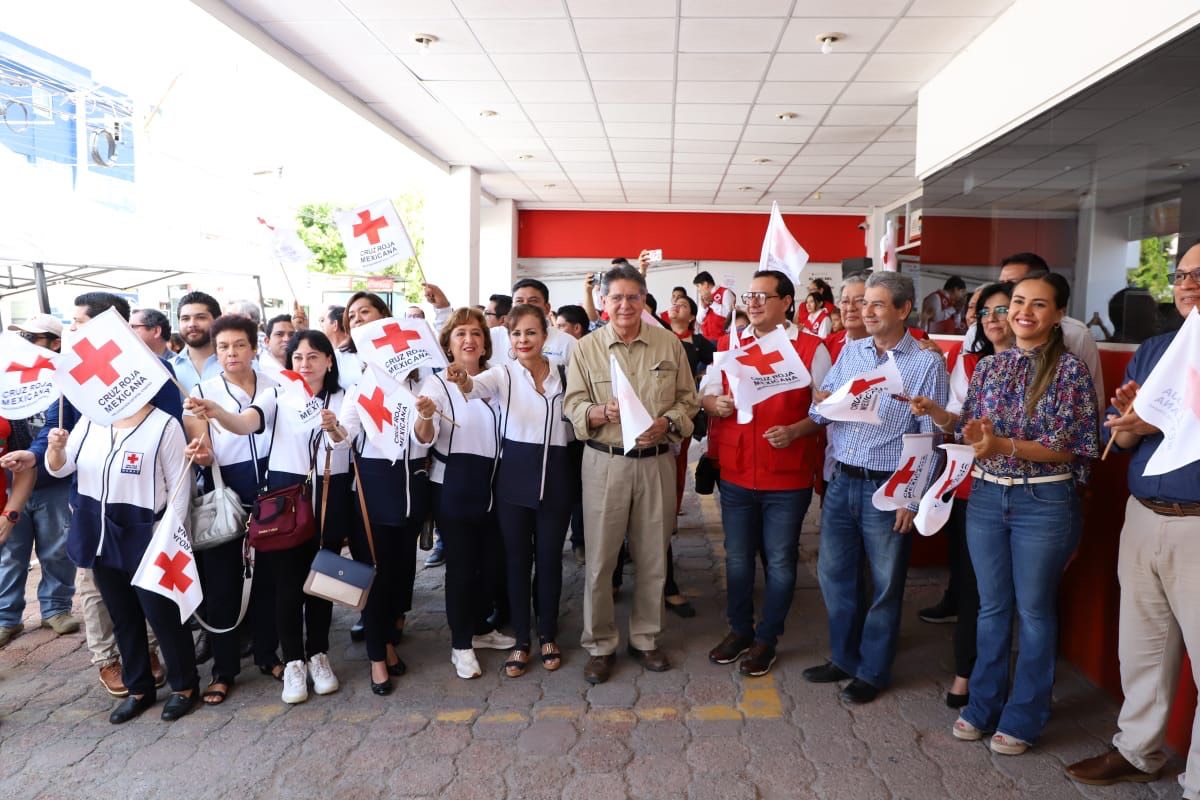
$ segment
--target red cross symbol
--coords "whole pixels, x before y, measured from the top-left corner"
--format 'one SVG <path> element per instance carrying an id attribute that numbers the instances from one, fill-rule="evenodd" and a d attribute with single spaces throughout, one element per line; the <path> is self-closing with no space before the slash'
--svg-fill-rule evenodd
<path id="1" fill-rule="evenodd" d="M 353 235 L 357 237 L 365 234 L 370 245 L 378 244 L 380 240 L 379 230 L 388 226 L 389 224 L 386 218 L 382 216 L 374 219 L 371 218 L 369 210 L 358 211 L 359 223 L 354 224 L 352 231 Z"/>
<path id="2" fill-rule="evenodd" d="M 20 372 L 20 383 L 24 384 L 37 380 L 39 373 L 45 369 L 53 369 L 53 364 L 50 360 L 43 356 L 38 356 L 32 365 L 26 366 L 13 362 L 7 367 L 6 372 Z"/>
<path id="3" fill-rule="evenodd" d="M 882 376 L 871 380 L 857 379 L 852 382 L 850 388 L 850 393 L 856 396 L 861 394 L 874 385 L 885 382 L 886 378 Z"/>
<path id="4" fill-rule="evenodd" d="M 403 330 L 398 323 L 389 323 L 382 328 L 384 335 L 380 338 L 370 341 L 378 350 L 390 345 L 396 354 L 408 349 L 412 341 L 419 340 L 421 336 L 419 331 Z"/>
<path id="5" fill-rule="evenodd" d="M 127 457 L 127 461 L 131 466 L 137 464 L 140 459 L 138 455 L 134 453 L 130 453 Z"/>
<path id="6" fill-rule="evenodd" d="M 889 481 L 885 490 L 885 494 L 889 496 L 894 497 L 897 488 L 908 483 L 916 474 L 912 468 L 915 463 L 915 457 L 910 457 L 907 462 L 898 470 Z"/>
<path id="7" fill-rule="evenodd" d="M 186 592 L 193 580 L 184 573 L 185 568 L 191 563 L 191 558 L 185 553 L 179 550 L 174 557 L 169 558 L 165 552 L 160 552 L 153 563 L 164 571 L 159 584 L 170 591 Z"/>
<path id="8" fill-rule="evenodd" d="M 302 376 L 292 370 L 283 369 L 279 374 L 302 387 L 308 397 L 313 398 L 314 394 Z"/>
<path id="9" fill-rule="evenodd" d="M 937 492 L 936 495 L 940 497 L 942 496 L 951 489 L 957 469 L 957 461 L 951 460 L 948 467 L 947 478 L 945 482 Z"/>
<path id="10" fill-rule="evenodd" d="M 358 403 L 381 431 L 386 430 L 392 421 L 392 415 L 387 409 L 383 402 L 383 393 L 381 388 L 376 387 L 373 393 L 368 397 L 360 393 L 358 397 Z"/>
<path id="11" fill-rule="evenodd" d="M 747 366 L 752 367 L 761 375 L 772 375 L 774 371 L 771 365 L 783 361 L 785 357 L 777 351 L 764 354 L 759 344 L 755 344 L 747 349 L 744 355 L 736 357 L 736 361 Z"/>
<path id="12" fill-rule="evenodd" d="M 1187 400 L 1194 415 L 1200 419 L 1200 372 L 1193 367 L 1189 366 L 1188 371 L 1188 379 Z"/>
<path id="13" fill-rule="evenodd" d="M 98 349 L 87 338 L 73 345 L 73 349 L 82 361 L 68 372 L 78 384 L 82 385 L 95 376 L 107 386 L 112 384 L 118 379 L 119 375 L 112 365 L 112 361 L 123 352 L 113 340 L 108 342 Z"/>

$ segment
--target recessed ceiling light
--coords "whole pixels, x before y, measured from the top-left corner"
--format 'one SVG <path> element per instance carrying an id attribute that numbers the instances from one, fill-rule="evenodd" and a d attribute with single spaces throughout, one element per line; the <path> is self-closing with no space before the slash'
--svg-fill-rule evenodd
<path id="1" fill-rule="evenodd" d="M 1176 162 L 1168 165 L 1168 168 L 1175 171 L 1184 171 L 1191 165 L 1186 162 Z"/>
<path id="2" fill-rule="evenodd" d="M 519 154 L 517 157 L 518 160 L 525 161 L 531 160 L 535 157 L 531 154 Z"/>
<path id="3" fill-rule="evenodd" d="M 545 183 L 543 188 L 551 189 L 556 188 L 557 184 L 555 183 Z"/>
<path id="4" fill-rule="evenodd" d="M 813 193 L 812 198 L 813 200 L 817 200 L 819 201 L 822 196 L 820 191 Z"/>
<path id="5" fill-rule="evenodd" d="M 788 112 L 780 112 L 775 115 L 778 120 L 783 121 L 788 121 L 797 118 L 798 115 L 794 112 L 786 111 Z"/>
<path id="6" fill-rule="evenodd" d="M 489 119 L 497 116 L 499 112 L 489 109 L 484 109 L 479 112 L 479 116 L 486 119 Z"/>
<path id="7" fill-rule="evenodd" d="M 747 185 L 737 187 L 737 191 L 742 192 L 746 192 L 753 191 L 755 187 Z"/>
<path id="8" fill-rule="evenodd" d="M 819 34 L 816 38 L 821 44 L 820 50 L 822 54 L 828 54 L 832 52 L 833 44 L 845 38 L 845 34 L 833 32 Z"/>
<path id="9" fill-rule="evenodd" d="M 772 162 L 772 159 L 765 157 L 757 157 L 753 159 L 753 163 L 758 164 L 767 164 Z"/>
<path id="10" fill-rule="evenodd" d="M 413 35 L 413 40 L 422 50 L 426 50 L 433 44 L 439 41 L 439 37 L 435 35 L 427 33 L 417 33 Z"/>

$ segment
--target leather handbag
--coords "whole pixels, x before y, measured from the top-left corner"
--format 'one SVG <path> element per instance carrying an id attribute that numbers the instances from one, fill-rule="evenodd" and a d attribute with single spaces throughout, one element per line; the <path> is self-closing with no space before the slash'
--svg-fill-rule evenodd
<path id="1" fill-rule="evenodd" d="M 224 483 L 220 466 L 214 458 L 212 469 L 214 491 L 192 498 L 190 513 L 190 529 L 192 533 L 192 547 L 194 551 L 206 550 L 242 538 L 246 533 L 247 513 L 238 494 Z"/>
<path id="2" fill-rule="evenodd" d="M 372 563 L 366 564 L 322 548 L 315 557 L 303 587 L 305 593 L 360 611 L 364 608 L 375 577 L 377 560 L 370 520 L 368 516 L 355 452 L 351 447 L 351 456 L 357 489 L 357 495 L 368 542 Z M 329 481 L 327 477 L 323 493 L 321 517 L 321 534 L 324 539 L 325 512 Z"/>
<path id="3" fill-rule="evenodd" d="M 317 528 L 313 510 L 311 481 L 306 477 L 304 482 L 262 494 L 256 499 L 251 511 L 247 528 L 250 545 L 260 552 L 273 552 L 287 550 L 300 546 L 317 534 Z M 330 453 L 327 449 L 324 476 L 325 491 L 329 491 Z"/>

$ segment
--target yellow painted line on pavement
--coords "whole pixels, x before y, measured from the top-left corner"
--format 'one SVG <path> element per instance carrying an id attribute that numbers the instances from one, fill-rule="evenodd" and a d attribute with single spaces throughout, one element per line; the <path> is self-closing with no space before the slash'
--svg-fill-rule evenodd
<path id="1" fill-rule="evenodd" d="M 577 718 L 582 715 L 582 710 L 578 708 L 570 706 L 547 706 L 540 708 L 534 708 L 534 717 L 539 720 L 546 719 L 572 720 Z"/>
<path id="2" fill-rule="evenodd" d="M 758 719 L 777 719 L 783 716 L 782 700 L 776 688 L 773 676 L 767 675 L 760 677 L 743 679 L 743 692 L 738 707 L 747 718 Z"/>
<path id="3" fill-rule="evenodd" d="M 287 710 L 288 706 L 279 704 L 269 704 L 265 705 L 252 706 L 245 708 L 243 712 L 247 717 L 255 721 L 262 722 L 269 722 L 282 714 Z"/>
<path id="4" fill-rule="evenodd" d="M 471 723 L 479 713 L 478 709 L 467 708 L 465 709 L 444 710 L 436 713 L 435 718 L 438 722 L 457 723 Z"/>
<path id="5" fill-rule="evenodd" d="M 477 723 L 509 723 L 522 722 L 527 720 L 528 716 L 522 712 L 514 711 L 492 713 L 479 717 Z"/>
<path id="6" fill-rule="evenodd" d="M 634 711 L 638 718 L 644 721 L 666 721 L 678 719 L 680 715 L 679 709 L 671 707 L 647 707 L 643 708 L 635 708 Z"/>
<path id="7" fill-rule="evenodd" d="M 632 711 L 628 709 L 614 708 L 598 708 L 587 711 L 587 718 L 592 721 L 622 723 L 629 723 L 636 722 L 636 717 Z"/>
<path id="8" fill-rule="evenodd" d="M 688 719 L 699 721 L 742 721 L 742 714 L 738 709 L 725 705 L 705 705 L 694 707 L 688 714 Z"/>

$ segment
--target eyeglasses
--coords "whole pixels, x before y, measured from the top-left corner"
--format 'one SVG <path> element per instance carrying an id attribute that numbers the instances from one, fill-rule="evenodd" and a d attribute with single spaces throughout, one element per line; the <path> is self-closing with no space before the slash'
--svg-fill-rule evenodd
<path id="1" fill-rule="evenodd" d="M 749 305 L 764 304 L 767 299 L 776 298 L 780 298 L 782 295 L 774 294 L 769 294 L 765 292 L 745 292 L 739 297 L 745 305 Z"/>
<path id="2" fill-rule="evenodd" d="M 483 313 L 485 317 L 499 317 L 500 315 L 493 311 L 484 311 Z"/>
<path id="3" fill-rule="evenodd" d="M 35 342 L 41 339 L 46 339 L 48 340 L 52 337 L 48 334 L 42 333 L 36 333 L 21 331 L 19 335 L 28 342 Z"/>
<path id="4" fill-rule="evenodd" d="M 1175 271 L 1169 272 L 1167 276 L 1168 282 L 1174 285 L 1183 285 L 1190 276 L 1194 283 L 1200 285 L 1200 269 L 1195 269 L 1190 271 Z"/>
<path id="5" fill-rule="evenodd" d="M 129 323 L 129 327 L 134 329 L 143 328 L 148 328 L 148 326 L 143 324 L 137 323 Z"/>
<path id="6" fill-rule="evenodd" d="M 615 305 L 619 305 L 623 302 L 627 302 L 631 304 L 635 304 L 642 301 L 644 296 L 645 295 L 640 294 L 619 295 L 621 294 L 610 294 L 606 296 L 608 301 Z"/>
<path id="7" fill-rule="evenodd" d="M 989 315 L 993 315 L 997 318 L 1006 318 L 1010 307 L 1002 305 L 1001 306 L 997 306 L 992 309 L 984 308 L 977 312 L 977 317 L 981 320 L 986 319 Z"/>

